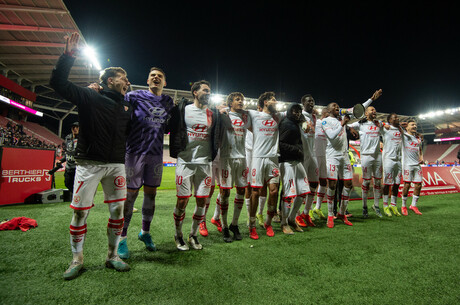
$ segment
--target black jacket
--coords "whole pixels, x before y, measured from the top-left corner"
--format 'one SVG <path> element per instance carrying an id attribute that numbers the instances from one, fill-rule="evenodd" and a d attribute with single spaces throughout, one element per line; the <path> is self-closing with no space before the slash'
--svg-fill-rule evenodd
<path id="1" fill-rule="evenodd" d="M 183 97 L 174 107 L 171 112 L 171 116 L 168 123 L 168 129 L 170 132 L 170 145 L 169 143 L 170 155 L 173 158 L 177 158 L 178 154 L 186 148 L 188 141 L 185 119 L 185 106 L 193 103 Z M 216 109 L 211 109 L 213 113 L 210 139 L 211 139 L 211 150 L 212 161 L 214 160 L 220 147 L 221 140 L 223 136 L 224 127 L 222 129 L 220 115 Z"/>
<path id="2" fill-rule="evenodd" d="M 292 104 L 288 108 L 286 112 L 286 117 L 281 120 L 279 124 L 279 152 L 280 150 L 279 162 L 296 161 L 303 162 L 304 157 L 300 129 L 300 122 L 303 120 L 295 121 L 292 115 L 292 107 L 297 104 Z"/>
<path id="3" fill-rule="evenodd" d="M 132 107 L 119 92 L 109 89 L 106 85 L 100 84 L 103 88 L 99 93 L 92 89 L 78 86 L 68 80 L 68 76 L 75 59 L 69 55 L 63 54 L 59 59 L 55 67 L 52 72 L 50 83 L 51 87 L 63 97 L 74 104 L 78 107 L 78 112 L 80 128 L 75 158 L 88 160 L 101 161 L 107 163 L 125 163 L 126 140 L 128 133 L 128 129 L 132 111 Z"/>

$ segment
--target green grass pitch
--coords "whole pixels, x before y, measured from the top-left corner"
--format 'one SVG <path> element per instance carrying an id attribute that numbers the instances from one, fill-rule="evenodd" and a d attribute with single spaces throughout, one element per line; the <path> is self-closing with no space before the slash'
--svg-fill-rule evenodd
<path id="1" fill-rule="evenodd" d="M 239 221 L 244 240 L 225 244 L 220 234 L 209 222 L 215 206 L 215 193 L 207 217 L 210 236 L 198 238 L 205 248 L 201 251 L 178 252 L 173 242 L 174 226 L 172 214 L 176 199 L 174 188 L 174 168 L 165 168 L 163 189 L 158 191 L 155 216 L 151 232 L 159 251 L 149 253 L 137 238 L 141 225 L 141 213 L 134 213 L 127 240 L 132 256 L 127 262 L 132 266 L 131 272 L 121 273 L 104 268 L 107 245 L 106 229 L 109 213 L 103 201 L 103 194 L 99 190 L 88 218 L 88 231 L 85 247 L 85 271 L 74 281 L 63 281 L 62 275 L 71 259 L 69 240 L 69 225 L 72 213 L 68 203 L 6 206 L 0 208 L 0 219 L 22 216 L 37 219 L 38 227 L 25 232 L 18 231 L 0 231 L 0 304 L 283 304 L 455 304 L 460 302 L 460 292 L 458 285 L 460 270 L 460 239 L 457 234 L 460 227 L 460 194 L 420 197 L 419 206 L 424 215 L 418 216 L 410 212 L 409 216 L 378 219 L 371 211 L 370 218 L 365 220 L 361 218 L 360 200 L 349 203 L 354 227 L 345 226 L 337 221 L 334 229 L 327 228 L 324 221 L 316 221 L 318 227 L 290 236 L 283 236 L 278 223 L 274 225 L 276 235 L 272 238 L 265 236 L 263 229 L 258 228 L 260 239 L 256 241 L 249 239 L 246 224 L 247 214 L 244 210 Z M 195 204 L 193 198 L 188 206 L 183 227 L 185 235 L 190 230 L 191 218 Z M 58 188 L 63 187 L 62 174 L 58 174 L 56 183 Z M 140 209 L 142 200 L 141 194 L 135 206 Z M 233 193 L 229 213 L 231 218 L 233 207 Z"/>

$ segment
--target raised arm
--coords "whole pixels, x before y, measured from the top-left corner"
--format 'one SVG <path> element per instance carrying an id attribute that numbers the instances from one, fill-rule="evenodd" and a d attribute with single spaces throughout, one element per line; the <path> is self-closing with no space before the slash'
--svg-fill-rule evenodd
<path id="1" fill-rule="evenodd" d="M 366 108 L 374 101 L 378 99 L 382 94 L 383 93 L 382 89 L 380 89 L 375 91 L 371 98 L 370 98 L 365 102 L 361 105 L 363 105 L 365 109 Z"/>
<path id="2" fill-rule="evenodd" d="M 70 37 L 66 37 L 66 44 L 64 52 L 60 57 L 54 69 L 53 69 L 50 81 L 50 86 L 63 97 L 77 106 L 88 100 L 88 96 L 92 93 L 97 94 L 93 89 L 79 87 L 68 80 L 68 76 L 76 58 L 75 56 L 78 52 L 79 33 L 73 33 Z"/>

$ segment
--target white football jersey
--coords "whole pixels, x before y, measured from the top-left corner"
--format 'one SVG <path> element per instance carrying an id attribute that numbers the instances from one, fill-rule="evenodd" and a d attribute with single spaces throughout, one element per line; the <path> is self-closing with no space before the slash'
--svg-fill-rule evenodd
<path id="1" fill-rule="evenodd" d="M 231 128 L 226 128 L 224 135 L 220 152 L 220 156 L 223 158 L 245 158 L 246 154 L 245 150 L 246 138 L 246 133 L 247 129 L 251 127 L 251 121 L 249 115 L 245 112 L 241 113 L 233 112 L 229 112 L 228 116 L 231 122 L 232 126 Z"/>
<path id="2" fill-rule="evenodd" d="M 309 157 L 314 157 L 316 156 L 314 147 L 315 143 L 315 136 L 316 120 L 316 116 L 313 114 L 307 113 L 309 112 L 302 111 L 302 113 L 305 119 L 305 122 L 314 126 L 308 131 L 310 132 L 306 132 L 301 128 L 300 132 L 301 132 L 302 143 L 303 147 L 304 156 Z"/>
<path id="3" fill-rule="evenodd" d="M 325 156 L 326 152 L 327 140 L 326 134 L 322 128 L 322 122 L 321 118 L 316 120 L 315 131 L 315 143 L 314 147 L 315 151 L 315 155 L 318 157 Z"/>
<path id="4" fill-rule="evenodd" d="M 211 162 L 211 150 L 210 137 L 212 122 L 212 112 L 209 108 L 203 109 L 198 108 L 193 104 L 185 106 L 185 120 L 187 131 L 188 142 L 185 150 L 178 154 L 178 161 L 196 164 L 205 164 Z"/>
<path id="5" fill-rule="evenodd" d="M 420 152 L 422 144 L 422 143 L 421 139 L 409 134 L 410 133 L 404 132 L 403 135 L 403 146 L 402 144 L 403 149 L 402 160 L 403 166 L 407 166 L 418 165 L 419 163 Z"/>
<path id="6" fill-rule="evenodd" d="M 273 115 L 263 112 L 249 110 L 249 113 L 253 130 L 253 157 L 263 158 L 278 157 L 279 135 L 279 121 L 286 115 L 281 113 L 277 113 Z"/>
<path id="7" fill-rule="evenodd" d="M 388 130 L 385 128 L 381 128 L 381 132 L 383 137 L 383 159 L 391 160 L 396 161 L 401 161 L 402 139 L 402 134 L 399 128 L 390 125 L 390 129 Z"/>
<path id="8" fill-rule="evenodd" d="M 368 155 L 373 155 L 380 154 L 380 131 L 384 124 L 380 121 L 367 121 L 363 123 L 358 122 L 348 125 L 348 126 L 353 128 L 359 132 L 360 140 L 360 148 L 361 154 Z"/>
<path id="9" fill-rule="evenodd" d="M 322 128 L 325 133 L 327 138 L 326 155 L 328 157 L 344 157 L 347 153 L 347 137 L 346 133 L 345 128 L 337 118 L 332 117 L 328 117 L 323 119 L 321 124 Z"/>

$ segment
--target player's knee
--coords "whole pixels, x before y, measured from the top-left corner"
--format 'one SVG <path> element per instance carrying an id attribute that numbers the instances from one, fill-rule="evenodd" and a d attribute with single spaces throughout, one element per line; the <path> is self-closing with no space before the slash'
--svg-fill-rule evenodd
<path id="1" fill-rule="evenodd" d="M 119 219 L 123 217 L 124 204 L 120 202 L 112 202 L 114 203 L 109 203 L 110 218 L 113 219 Z"/>
<path id="2" fill-rule="evenodd" d="M 345 180 L 344 183 L 344 187 L 347 188 L 352 188 L 352 181 L 350 180 Z"/>
<path id="3" fill-rule="evenodd" d="M 72 223 L 80 225 L 82 225 L 85 221 L 89 212 L 89 210 L 74 210 L 72 221 Z"/>

